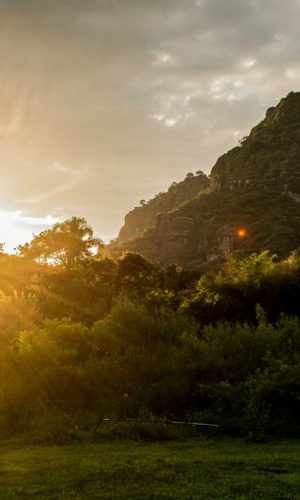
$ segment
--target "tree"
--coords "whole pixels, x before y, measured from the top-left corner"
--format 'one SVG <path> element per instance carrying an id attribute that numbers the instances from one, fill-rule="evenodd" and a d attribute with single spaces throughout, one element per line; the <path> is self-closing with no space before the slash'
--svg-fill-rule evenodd
<path id="1" fill-rule="evenodd" d="M 246 142 L 248 138 L 249 137 L 245 136 L 241 138 L 241 140 L 240 138 L 238 142 L 240 146 L 243 146 Z"/>
<path id="2" fill-rule="evenodd" d="M 24 257 L 35 260 L 43 264 L 52 263 L 69 268 L 100 253 L 103 243 L 101 239 L 94 237 L 93 233 L 93 229 L 89 226 L 84 218 L 73 217 L 61 223 L 57 223 L 50 229 L 46 230 L 35 236 L 31 242 L 18 247 L 19 254 Z"/>
<path id="3" fill-rule="evenodd" d="M 146 259 L 136 252 L 125 252 L 120 258 L 118 262 L 117 289 L 118 287 L 119 292 L 124 292 L 132 298 L 141 300 L 149 292 L 157 288 L 159 279 L 160 270 L 158 265 L 150 260 Z"/>
<path id="4" fill-rule="evenodd" d="M 109 312 L 114 294 L 115 284 L 118 267 L 114 261 L 108 258 L 103 258 L 98 259 L 91 258 L 83 261 L 71 268 L 67 268 L 59 266 L 52 268 L 51 272 L 43 274 L 39 282 L 39 290 L 37 296 L 39 310 L 42 312 L 43 317 L 52 318 L 71 318 L 72 321 L 78 321 L 86 325 L 90 325 L 102 318 Z"/>
<path id="5" fill-rule="evenodd" d="M 208 272 L 201 277 L 196 286 L 197 292 L 185 304 L 190 314 L 195 316 L 201 324 L 214 323 L 218 321 L 222 321 L 258 323 L 261 318 L 257 314 L 260 308 L 264 309 L 266 318 L 271 322 L 275 322 L 281 313 L 291 316 L 297 315 L 300 307 L 300 283 L 299 279 L 300 273 L 300 259 L 294 254 L 284 261 L 277 261 L 277 257 L 265 250 L 258 254 L 254 253 L 244 258 L 238 253 L 229 256 L 222 270 L 218 272 Z"/>

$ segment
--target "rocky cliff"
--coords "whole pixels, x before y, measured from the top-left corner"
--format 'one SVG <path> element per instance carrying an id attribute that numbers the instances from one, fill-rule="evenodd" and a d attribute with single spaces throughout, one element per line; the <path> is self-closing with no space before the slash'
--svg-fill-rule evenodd
<path id="1" fill-rule="evenodd" d="M 207 178 L 202 175 L 187 178 L 184 182 L 172 187 L 165 193 L 152 200 L 145 206 L 134 209 L 126 218 L 118 240 L 110 249 L 113 255 L 126 250 L 137 251 L 146 256 L 160 261 L 165 264 L 175 261 L 188 267 L 194 267 L 222 258 L 226 252 L 241 248 L 246 252 L 257 251 L 266 248 L 281 255 L 285 255 L 300 245 L 300 93 L 290 93 L 287 97 L 281 100 L 277 106 L 268 110 L 265 119 L 250 131 L 249 136 L 243 139 L 238 146 L 219 158 L 212 170 L 210 178 L 210 186 Z"/>
<path id="2" fill-rule="evenodd" d="M 169 188 L 167 192 L 160 193 L 148 202 L 141 200 L 139 207 L 136 207 L 126 215 L 123 227 L 121 228 L 118 239 L 119 244 L 123 244 L 140 236 L 148 229 L 155 227 L 159 216 L 166 213 L 179 206 L 183 203 L 194 198 L 197 193 L 209 186 L 209 179 L 203 172 L 199 171 L 194 175 L 189 173 L 184 180 L 178 183 L 174 182 Z"/>

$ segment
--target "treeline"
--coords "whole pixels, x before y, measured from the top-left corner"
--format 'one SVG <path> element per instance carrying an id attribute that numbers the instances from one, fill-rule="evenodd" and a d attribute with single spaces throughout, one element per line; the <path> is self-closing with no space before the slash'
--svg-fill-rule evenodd
<path id="1" fill-rule="evenodd" d="M 134 419 L 147 414 L 149 419 L 174 417 L 220 424 L 224 432 L 259 437 L 266 435 L 296 435 L 299 411 L 300 359 L 300 257 L 296 251 L 286 260 L 280 261 L 266 251 L 246 257 L 238 254 L 230 255 L 220 270 L 203 274 L 186 272 L 176 264 L 164 268 L 131 252 L 115 261 L 101 255 L 103 245 L 83 219 L 72 218 L 33 238 L 32 242 L 19 248 L 17 256 L 0 253 L 0 434 L 5 436 L 20 432 L 40 433 L 42 428 L 54 433 L 62 427 L 68 432 L 70 426 L 93 425 L 103 417 Z"/>

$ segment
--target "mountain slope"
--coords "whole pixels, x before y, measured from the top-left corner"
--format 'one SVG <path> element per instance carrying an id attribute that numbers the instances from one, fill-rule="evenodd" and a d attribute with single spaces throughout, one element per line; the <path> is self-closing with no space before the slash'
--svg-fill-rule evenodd
<path id="1" fill-rule="evenodd" d="M 219 158 L 212 170 L 210 178 L 210 189 L 204 181 L 201 189 L 182 204 L 168 205 L 156 219 L 152 218 L 151 224 L 142 216 L 138 226 L 137 238 L 123 238 L 124 227 L 121 231 L 119 239 L 110 250 L 114 254 L 127 250 L 135 251 L 166 264 L 175 261 L 189 267 L 195 267 L 220 258 L 228 251 L 240 248 L 247 252 L 258 251 L 265 248 L 284 256 L 300 245 L 300 93 L 291 93 L 275 107 L 268 110 L 265 119 L 252 129 L 248 137 L 242 140 L 241 144 Z M 137 215 L 134 210 L 127 217 L 125 225 Z M 152 207 L 153 200 L 147 204 Z"/>
<path id="2" fill-rule="evenodd" d="M 264 120 L 251 130 L 249 136 L 243 139 L 239 146 L 220 157 L 211 171 L 211 182 L 213 187 L 220 190 L 247 190 L 251 189 L 260 190 L 274 190 L 282 191 L 300 201 L 300 93 L 291 93 L 275 107 L 268 109 Z"/>

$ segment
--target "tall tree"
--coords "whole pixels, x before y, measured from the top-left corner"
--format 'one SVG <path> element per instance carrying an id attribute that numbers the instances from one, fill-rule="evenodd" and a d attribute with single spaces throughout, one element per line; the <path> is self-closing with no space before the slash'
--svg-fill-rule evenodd
<path id="1" fill-rule="evenodd" d="M 69 268 L 95 255 L 99 255 L 103 244 L 102 239 L 94 237 L 93 229 L 89 226 L 84 218 L 73 217 L 61 223 L 57 223 L 51 228 L 42 232 L 38 235 L 35 235 L 31 242 L 18 247 L 19 255 L 32 259 L 44 264 L 51 263 Z"/>

